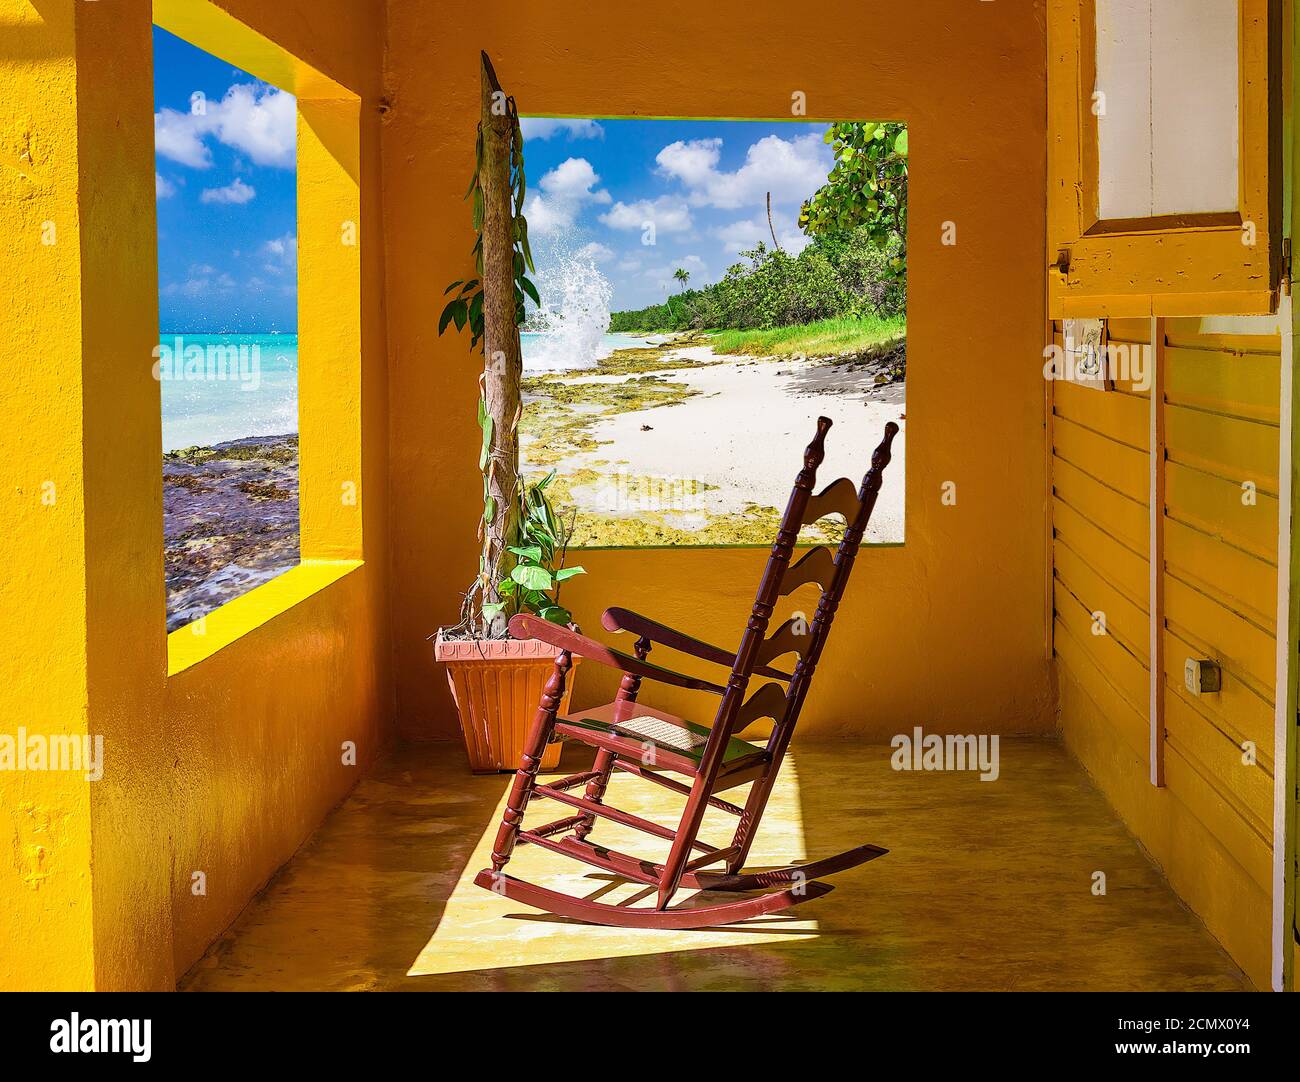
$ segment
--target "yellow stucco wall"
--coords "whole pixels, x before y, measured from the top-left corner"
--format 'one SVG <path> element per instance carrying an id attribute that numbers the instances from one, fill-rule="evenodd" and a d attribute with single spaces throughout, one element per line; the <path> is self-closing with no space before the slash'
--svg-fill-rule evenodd
<path id="1" fill-rule="evenodd" d="M 460 201 L 473 161 L 479 47 L 488 50 L 504 86 L 525 114 L 732 117 L 789 117 L 793 92 L 804 92 L 810 118 L 898 118 L 910 124 L 909 338 L 906 545 L 863 553 L 801 723 L 801 735 L 881 740 L 916 723 L 938 731 L 1043 732 L 1052 726 L 1044 643 L 1044 438 L 1041 373 L 1045 175 L 1045 40 L 1042 4 L 895 4 L 834 0 L 818 8 L 817 25 L 837 28 L 828 35 L 796 28 L 787 9 L 732 0 L 696 5 L 625 5 L 585 1 L 566 4 L 564 18 L 524 17 L 516 5 L 389 4 L 384 162 L 390 344 L 393 573 L 402 590 L 394 599 L 393 630 L 400 726 L 411 737 L 455 736 L 457 725 L 445 682 L 426 639 L 440 623 L 454 621 L 459 596 L 477 568 L 476 381 L 481 364 L 459 336 L 436 336 L 436 301 L 448 281 L 466 277 L 472 240 L 468 207 Z M 598 633 L 600 609 L 615 603 L 659 616 L 723 645 L 737 641 L 756 588 L 764 551 L 698 549 L 583 552 L 588 575 L 566 585 L 566 600 L 585 629 Z M 577 675 L 575 703 L 610 695 L 611 682 L 589 665 Z M 940 485 L 957 484 L 957 506 L 940 506 Z M 957 246 L 940 245 L 946 221 L 957 223 Z M 774 419 L 754 418 L 756 439 Z M 656 701 L 688 707 L 671 693 Z"/>
<path id="2" fill-rule="evenodd" d="M 80 425 L 82 398 L 80 374 L 81 306 L 76 289 L 82 260 L 77 238 L 78 152 L 74 112 L 77 72 L 71 49 L 72 5 L 42 12 L 19 0 L 0 3 L 6 60 L 0 64 L 0 195 L 9 225 L 0 232 L 0 302 L 6 315 L 0 358 L 10 376 L 0 382 L 0 406 L 8 419 L 31 417 L 29 425 L 0 424 L 0 491 L 4 492 L 6 529 L 0 531 L 0 635 L 8 647 L 0 652 L 0 714 L 10 732 L 24 724 L 29 730 L 81 736 L 87 729 L 86 641 L 78 614 L 86 604 L 83 526 L 85 511 Z M 70 773 L 0 772 L 0 813 L 6 858 L 0 865 L 0 987 L 79 988 L 92 982 L 89 787 Z M 40 928 L 40 955 L 18 947 Z M 65 584 L 57 597 L 50 596 L 50 582 Z"/>
<path id="3" fill-rule="evenodd" d="M 304 536 L 305 554 L 316 559 L 210 617 L 204 646 L 169 645 L 164 626 L 159 388 L 151 373 L 157 326 L 149 1 L 2 0 L 0 78 L 0 191 L 20 228 L 3 232 L 6 302 L 5 361 L 19 378 L 5 382 L 3 453 L 7 528 L 0 549 L 12 573 L 1 578 L 0 629 L 6 644 L 2 715 L 33 730 L 88 732 L 105 736 L 105 778 L 92 784 L 66 774 L 0 774 L 0 826 L 17 859 L 0 863 L 0 981 L 4 987 L 168 988 L 354 783 L 388 735 L 391 708 L 386 599 L 386 385 L 377 99 L 382 68 L 382 7 L 339 0 L 223 1 L 227 37 L 198 43 L 262 76 L 278 76 L 246 51 L 251 27 L 307 65 L 354 97 L 352 153 L 329 152 L 334 121 L 313 124 L 307 149 L 359 185 L 359 246 L 347 252 L 318 251 L 340 288 L 305 294 L 300 309 L 305 344 L 314 329 L 336 393 L 316 393 L 326 413 L 303 424 L 305 473 L 304 517 L 321 528 Z M 322 170 L 300 170 L 300 215 L 336 216 L 338 183 L 301 186 Z M 342 764 L 342 742 L 357 743 L 358 766 Z M 58 243 L 42 244 L 42 222 L 56 222 Z M 206 873 L 206 896 L 190 890 L 195 871 Z M 56 483 L 57 502 L 42 504 L 46 480 Z M 338 500 L 344 481 L 352 482 L 356 502 Z"/>

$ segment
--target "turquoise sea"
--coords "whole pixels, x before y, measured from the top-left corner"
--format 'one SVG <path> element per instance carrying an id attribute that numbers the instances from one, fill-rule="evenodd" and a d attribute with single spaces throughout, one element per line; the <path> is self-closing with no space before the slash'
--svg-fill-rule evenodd
<path id="1" fill-rule="evenodd" d="M 247 437 L 295 434 L 298 430 L 298 337 L 294 334 L 204 334 L 170 333 L 161 335 L 158 363 L 162 394 L 163 451 L 169 451 Z M 617 349 L 647 345 L 645 338 L 622 334 L 604 334 L 587 357 L 548 334 L 524 333 L 521 338 L 526 371 L 587 366 Z"/>
<path id="2" fill-rule="evenodd" d="M 170 333 L 161 335 L 157 367 L 161 386 L 163 451 L 168 451 L 195 446 L 205 446 L 242 437 L 296 434 L 298 430 L 298 340 L 295 334 L 245 334 L 225 335 Z"/>

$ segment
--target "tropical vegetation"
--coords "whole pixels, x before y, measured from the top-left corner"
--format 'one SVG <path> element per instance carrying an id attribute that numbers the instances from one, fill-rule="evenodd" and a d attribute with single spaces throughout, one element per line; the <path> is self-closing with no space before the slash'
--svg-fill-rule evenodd
<path id="1" fill-rule="evenodd" d="M 611 332 L 681 331 L 691 329 L 753 330 L 805 325 L 828 320 L 870 321 L 901 320 L 906 310 L 907 132 L 902 124 L 848 122 L 831 124 L 824 138 L 833 146 L 835 163 L 825 183 L 802 205 L 799 223 L 811 240 L 797 255 L 762 242 L 741 255 L 717 283 L 688 290 L 689 273 L 679 268 L 672 277 L 683 287 L 662 304 L 611 314 Z"/>
<path id="2" fill-rule="evenodd" d="M 566 626 L 572 618 L 558 603 L 560 582 L 584 570 L 563 567 L 568 534 L 545 493 L 552 477 L 526 486 L 520 475 L 519 424 L 521 417 L 522 358 L 519 329 L 526 317 L 525 296 L 538 303 L 538 291 L 526 273 L 534 269 L 523 205 L 527 191 L 521 126 L 515 99 L 502 91 L 486 53 L 482 54 L 482 108 L 476 143 L 476 164 L 465 198 L 473 200 L 473 226 L 477 236 L 471 251 L 477 276 L 455 281 L 444 292 L 449 298 L 438 322 L 439 335 L 451 327 L 471 334 L 471 349 L 481 349 L 484 356 L 477 415 L 482 438 L 479 461 L 483 482 L 483 508 L 478 532 L 481 545 L 478 574 L 464 595 L 460 622 L 450 633 L 484 638 L 505 638 L 509 616 L 526 612 Z"/>

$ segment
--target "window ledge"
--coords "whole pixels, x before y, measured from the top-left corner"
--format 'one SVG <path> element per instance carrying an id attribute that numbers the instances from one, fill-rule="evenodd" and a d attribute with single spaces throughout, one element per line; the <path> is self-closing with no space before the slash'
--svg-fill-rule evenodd
<path id="1" fill-rule="evenodd" d="M 303 562 L 273 579 L 226 603 L 201 619 L 167 634 L 168 677 L 174 676 L 197 664 L 362 566 L 361 560 L 312 560 Z"/>

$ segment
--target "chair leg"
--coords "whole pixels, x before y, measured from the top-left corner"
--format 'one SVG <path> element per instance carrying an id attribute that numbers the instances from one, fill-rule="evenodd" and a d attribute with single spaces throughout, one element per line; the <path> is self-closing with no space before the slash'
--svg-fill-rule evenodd
<path id="1" fill-rule="evenodd" d="M 589 781 L 585 790 L 585 799 L 597 803 L 601 803 L 614 768 L 615 754 L 607 749 L 601 748 L 597 752 L 592 769 L 600 775 Z M 581 822 L 575 827 L 573 833 L 576 840 L 584 841 L 594 828 L 595 814 L 584 813 Z"/>
<path id="2" fill-rule="evenodd" d="M 691 852 L 691 844 L 696 838 L 707 806 L 709 779 L 705 774 L 699 774 L 695 779 L 670 851 L 660 876 L 656 908 L 660 910 L 666 909 L 679 885 Z"/>
<path id="3" fill-rule="evenodd" d="M 535 787 L 537 775 L 546 746 L 553 732 L 557 713 L 564 694 L 567 673 L 571 665 L 571 655 L 564 650 L 556 658 L 552 674 L 544 688 L 527 742 L 521 757 L 521 764 L 515 775 L 494 845 L 492 856 L 493 872 L 500 872 L 512 855 L 527 805 Z"/>
<path id="4" fill-rule="evenodd" d="M 597 753 L 592 769 L 600 774 L 591 780 L 585 790 L 585 799 L 597 803 L 602 801 L 614 768 L 616 757 L 613 752 L 602 748 Z M 616 698 L 618 702 L 634 703 L 640 690 L 641 678 L 630 673 L 623 676 Z M 584 841 L 594 828 L 595 814 L 586 814 L 582 822 L 574 830 L 574 837 L 579 841 Z M 652 646 L 651 640 L 644 636 L 637 639 L 633 652 L 639 660 L 645 660 Z"/>

